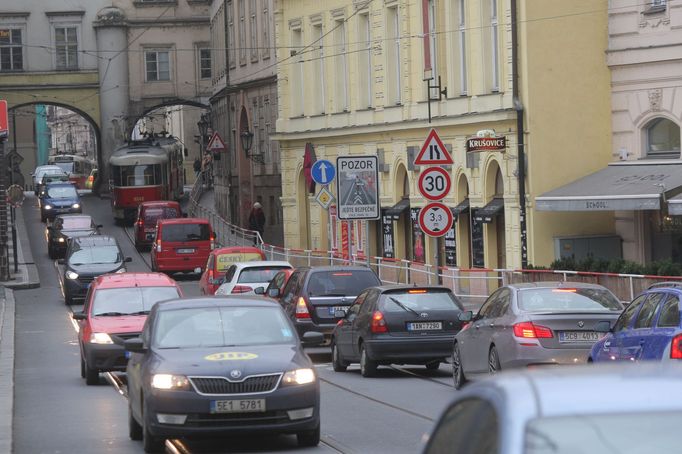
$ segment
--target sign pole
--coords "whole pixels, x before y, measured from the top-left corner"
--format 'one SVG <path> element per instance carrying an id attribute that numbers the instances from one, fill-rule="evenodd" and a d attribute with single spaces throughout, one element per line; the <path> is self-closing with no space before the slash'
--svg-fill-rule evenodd
<path id="1" fill-rule="evenodd" d="M 6 140 L 6 135 L 0 136 L 0 281 L 6 281 L 10 280 L 8 250 L 7 239 L 8 241 L 7 234 L 8 229 L 7 220 L 7 201 L 5 184 L 6 184 L 5 146 Z"/>
<path id="2" fill-rule="evenodd" d="M 10 209 L 11 217 L 11 231 L 13 246 L 13 253 L 14 273 L 18 273 L 18 254 L 17 235 L 15 219 L 15 213 L 16 207 L 12 206 Z"/>

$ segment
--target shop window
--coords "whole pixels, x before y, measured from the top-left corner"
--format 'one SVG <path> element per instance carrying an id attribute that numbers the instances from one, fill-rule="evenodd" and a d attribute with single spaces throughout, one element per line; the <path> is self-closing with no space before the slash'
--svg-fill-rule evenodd
<path id="1" fill-rule="evenodd" d="M 645 125 L 646 151 L 648 157 L 665 158 L 680 158 L 680 127 L 672 121 L 665 118 L 655 118 Z"/>

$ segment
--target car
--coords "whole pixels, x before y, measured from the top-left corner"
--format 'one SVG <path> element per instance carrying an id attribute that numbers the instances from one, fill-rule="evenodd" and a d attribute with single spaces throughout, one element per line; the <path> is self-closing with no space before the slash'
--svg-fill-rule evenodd
<path id="1" fill-rule="evenodd" d="M 70 183 L 69 175 L 65 173 L 45 173 L 41 179 L 38 185 L 37 189 L 39 200 L 39 202 L 42 206 L 42 200 L 45 196 L 45 190 L 47 185 L 51 183 Z"/>
<path id="2" fill-rule="evenodd" d="M 470 310 L 460 314 L 460 320 L 467 323 L 456 336 L 452 349 L 452 361 L 454 385 L 459 389 L 471 375 L 494 373 L 510 368 L 586 363 L 591 346 L 602 336 L 595 329 L 600 322 L 614 322 L 623 310 L 622 304 L 608 289 L 600 285 L 575 282 L 538 282 L 507 285 L 499 288 L 488 297 L 475 316 Z"/>
<path id="3" fill-rule="evenodd" d="M 601 453 L 636 454 L 643 453 L 670 453 L 679 451 L 679 428 L 682 423 L 682 368 L 678 364 L 617 364 L 590 366 L 584 365 L 568 368 L 523 369 L 504 372 L 466 387 L 449 403 L 428 435 L 422 454 L 480 454 Z"/>
<path id="4" fill-rule="evenodd" d="M 103 225 L 96 225 L 90 215 L 76 214 L 68 214 L 66 215 L 59 215 L 47 226 L 46 231 L 48 250 L 48 254 L 51 259 L 62 258 L 66 251 L 69 238 L 99 234 L 99 230 Z"/>
<path id="5" fill-rule="evenodd" d="M 74 185 L 70 183 L 49 183 L 44 190 L 44 194 L 41 199 L 40 215 L 42 223 L 53 219 L 57 214 L 78 213 L 82 213 L 82 204 L 78 193 Z"/>
<path id="6" fill-rule="evenodd" d="M 337 311 L 347 309 L 360 293 L 367 288 L 374 286 L 380 286 L 381 282 L 372 269 L 362 266 L 314 266 L 297 268 L 289 279 L 278 300 L 294 324 L 300 336 L 309 331 L 322 332 L 325 336 L 325 342 L 324 347 L 328 350 L 331 343 L 332 330 L 342 318 Z"/>
<path id="7" fill-rule="evenodd" d="M 665 283 L 667 284 L 653 286 L 633 300 L 627 307 L 612 327 L 605 323 L 596 329 L 606 335 L 594 344 L 590 353 L 588 361 L 592 362 L 633 361 L 668 361 L 682 360 L 682 329 L 680 313 L 680 300 L 682 296 L 682 286 L 678 283 Z"/>
<path id="8" fill-rule="evenodd" d="M 205 269 L 199 281 L 200 291 L 202 295 L 213 295 L 218 288 L 223 282 L 225 273 L 232 264 L 239 262 L 245 262 L 257 260 L 266 260 L 266 254 L 261 250 L 254 247 L 239 247 L 225 247 L 214 249 L 209 255 Z"/>
<path id="9" fill-rule="evenodd" d="M 170 219 L 182 217 L 182 213 L 179 202 L 174 201 L 153 201 L 149 202 L 142 202 L 138 207 L 137 216 L 134 225 L 134 236 L 135 246 L 138 251 L 149 247 L 153 244 L 157 221 L 160 219 Z"/>
<path id="10" fill-rule="evenodd" d="M 283 261 L 252 261 L 248 262 L 240 262 L 232 265 L 226 270 L 224 281 L 216 291 L 214 295 L 241 294 L 255 294 L 255 289 L 260 287 L 259 293 L 264 295 L 265 288 L 279 271 L 294 268 L 289 262 Z"/>
<path id="11" fill-rule="evenodd" d="M 179 272 L 190 272 L 201 273 L 208 260 L 208 256 L 215 246 L 215 236 L 208 220 L 204 218 L 178 218 L 174 219 L 158 219 L 154 236 L 154 243 L 151 250 L 151 266 L 153 271 L 172 273 Z"/>
<path id="12" fill-rule="evenodd" d="M 116 239 L 110 236 L 100 235 L 83 237 L 71 238 L 68 242 L 65 258 L 58 261 L 63 267 L 62 283 L 65 302 L 69 306 L 76 300 L 84 299 L 91 284 L 97 276 L 109 273 L 126 273 L 125 263 L 133 261 L 130 257 L 125 257 Z"/>
<path id="13" fill-rule="evenodd" d="M 162 451 L 165 438 L 281 433 L 296 434 L 299 446 L 316 446 L 320 438 L 320 385 L 313 363 L 306 354 L 291 322 L 277 303 L 262 297 L 236 295 L 221 298 L 199 297 L 158 302 L 152 309 L 145 323 L 141 337 L 124 341 L 124 346 L 131 354 L 127 367 L 129 414 L 129 437 L 134 440 L 142 439 L 145 452 Z M 323 340 L 322 334 L 309 332 L 301 339 L 304 344 L 317 344 Z"/>
<path id="14" fill-rule="evenodd" d="M 34 192 L 37 197 L 40 192 L 40 185 L 42 178 L 45 174 L 56 174 L 61 175 L 65 173 L 59 166 L 53 165 L 43 165 L 35 168 L 34 172 L 30 175 L 34 178 L 33 179 Z"/>
<path id="15" fill-rule="evenodd" d="M 92 189 L 94 184 L 95 179 L 97 178 L 98 170 L 97 168 L 93 168 L 90 173 L 86 180 L 85 184 L 85 188 L 88 189 Z"/>
<path id="16" fill-rule="evenodd" d="M 344 372 L 351 363 L 359 363 L 361 375 L 365 377 L 375 376 L 378 365 L 401 364 L 424 364 L 428 370 L 437 370 L 441 363 L 449 359 L 455 335 L 463 326 L 458 317 L 465 309 L 449 288 L 434 286 L 390 285 L 366 288 L 355 300 L 347 311 L 340 309 L 335 316 L 341 318 L 333 330 L 331 344 L 333 369 L 337 372 Z"/>
<path id="17" fill-rule="evenodd" d="M 73 313 L 73 319 L 79 322 L 78 340 L 80 349 L 81 376 L 86 379 L 86 385 L 95 385 L 99 383 L 99 372 L 114 371 L 124 372 L 127 364 L 127 356 L 122 344 L 126 339 L 139 337 L 147 315 L 155 303 L 163 300 L 176 299 L 184 295 L 180 287 L 172 278 L 160 273 L 131 273 L 99 275 L 91 285 L 85 301 L 83 311 Z"/>
<path id="18" fill-rule="evenodd" d="M 266 288 L 262 291 L 258 288 L 254 289 L 254 293 L 259 294 L 263 294 L 271 298 L 278 298 L 281 296 L 283 288 L 284 288 L 294 270 L 292 267 L 291 269 L 287 269 L 277 272 L 270 282 Z"/>

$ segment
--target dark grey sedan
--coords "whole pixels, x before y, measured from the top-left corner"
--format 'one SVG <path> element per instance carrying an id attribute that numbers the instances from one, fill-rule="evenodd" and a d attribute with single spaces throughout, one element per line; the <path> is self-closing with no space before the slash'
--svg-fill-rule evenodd
<path id="1" fill-rule="evenodd" d="M 595 330 L 597 323 L 604 321 L 613 324 L 623 310 L 622 304 L 609 290 L 600 285 L 571 282 L 542 282 L 510 285 L 497 289 L 485 302 L 475 316 L 470 310 L 460 315 L 460 320 L 469 323 L 457 334 L 453 347 L 452 358 L 454 385 L 459 389 L 470 375 L 494 373 L 504 369 L 535 366 L 585 363 L 591 347 L 603 335 Z"/>
<path id="2" fill-rule="evenodd" d="M 295 433 L 301 446 L 317 446 L 320 438 L 319 382 L 311 360 L 303 351 L 294 327 L 278 303 L 260 297 L 238 296 L 224 296 L 169 300 L 155 304 L 145 323 L 141 338 L 129 339 L 124 344 L 127 351 L 132 352 L 127 368 L 129 403 L 129 435 L 132 440 L 142 440 L 146 452 L 162 451 L 164 438 L 220 436 L 240 433 Z M 308 332 L 302 338 L 314 345 L 323 341 L 322 333 Z"/>

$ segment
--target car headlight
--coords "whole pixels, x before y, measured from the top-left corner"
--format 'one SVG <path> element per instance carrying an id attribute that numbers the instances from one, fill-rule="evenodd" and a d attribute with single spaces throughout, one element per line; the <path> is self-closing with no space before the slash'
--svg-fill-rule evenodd
<path id="1" fill-rule="evenodd" d="M 152 377 L 151 384 L 152 388 L 164 390 L 190 390 L 190 385 L 189 381 L 186 376 L 181 375 L 163 374 L 154 374 Z"/>
<path id="2" fill-rule="evenodd" d="M 79 276 L 78 274 L 70 270 L 65 273 L 66 278 L 73 280 L 78 278 Z"/>
<path id="3" fill-rule="evenodd" d="M 47 210 L 51 210 L 53 207 L 51 205 L 47 204 L 45 206 L 44 204 L 44 209 Z"/>
<path id="4" fill-rule="evenodd" d="M 126 268 L 124 267 L 123 267 L 119 269 L 114 273 L 124 273 L 126 272 Z"/>
<path id="5" fill-rule="evenodd" d="M 59 243 L 63 243 L 65 242 L 65 238 L 63 237 L 59 237 L 58 240 Z"/>
<path id="6" fill-rule="evenodd" d="M 72 206 L 73 209 L 77 209 L 80 208 L 80 204 L 76 203 L 75 202 Z"/>
<path id="7" fill-rule="evenodd" d="M 89 342 L 93 344 L 113 344 L 113 342 L 111 338 L 107 333 L 97 332 L 93 332 L 90 337 Z"/>
<path id="8" fill-rule="evenodd" d="M 312 383 L 316 380 L 316 378 L 314 370 L 309 368 L 305 368 L 286 372 L 282 379 L 282 385 L 302 385 Z"/>

